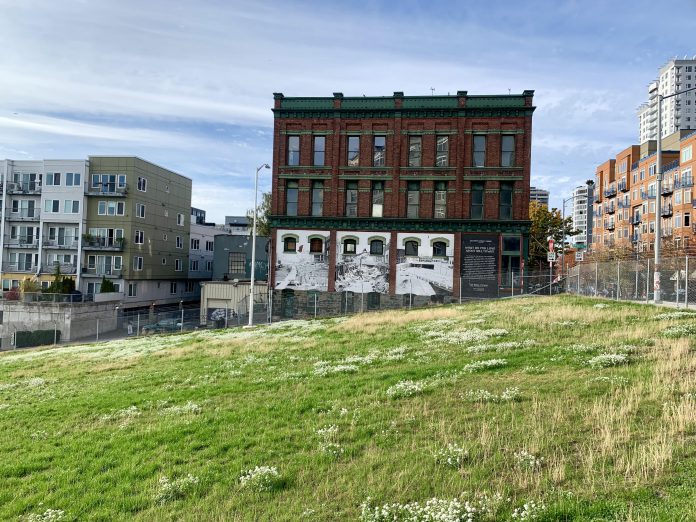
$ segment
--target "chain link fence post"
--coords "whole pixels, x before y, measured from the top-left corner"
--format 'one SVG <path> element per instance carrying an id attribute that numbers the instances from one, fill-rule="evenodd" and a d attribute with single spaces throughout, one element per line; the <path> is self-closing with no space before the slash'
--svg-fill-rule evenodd
<path id="1" fill-rule="evenodd" d="M 684 300 L 685 308 L 688 308 L 689 286 L 689 257 L 687 254 L 685 257 L 685 298 Z"/>

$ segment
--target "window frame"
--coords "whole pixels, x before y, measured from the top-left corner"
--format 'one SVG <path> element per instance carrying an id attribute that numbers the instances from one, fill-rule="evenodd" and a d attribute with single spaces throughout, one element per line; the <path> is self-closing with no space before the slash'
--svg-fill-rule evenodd
<path id="1" fill-rule="evenodd" d="M 423 137 L 420 135 L 409 135 L 408 138 L 408 167 L 422 167 L 422 145 Z"/>
<path id="2" fill-rule="evenodd" d="M 347 148 L 346 165 L 350 167 L 356 167 L 360 165 L 360 136 L 347 136 Z"/>
<path id="3" fill-rule="evenodd" d="M 326 136 L 320 135 L 315 135 L 313 138 L 313 166 L 325 166 L 326 152 Z M 321 148 L 317 148 L 319 143 L 322 143 Z"/>
<path id="4" fill-rule="evenodd" d="M 287 144 L 286 165 L 289 166 L 300 166 L 300 153 L 301 149 L 300 140 L 300 135 L 288 135 L 286 143 Z"/>
<path id="5" fill-rule="evenodd" d="M 449 167 L 449 135 L 435 135 L 435 167 Z M 444 140 L 444 145 L 440 144 L 440 140 Z"/>
<path id="6" fill-rule="evenodd" d="M 296 180 L 286 180 L 286 195 L 285 199 L 286 215 L 289 216 L 297 216 L 298 214 L 299 186 L 299 182 Z M 291 194 L 295 195 L 291 198 Z"/>
<path id="7" fill-rule="evenodd" d="M 515 162 L 516 142 L 514 134 L 501 134 L 501 145 L 500 166 L 508 168 L 515 166 Z M 506 142 L 508 146 L 506 149 Z M 509 146 L 511 141 L 511 147 Z"/>

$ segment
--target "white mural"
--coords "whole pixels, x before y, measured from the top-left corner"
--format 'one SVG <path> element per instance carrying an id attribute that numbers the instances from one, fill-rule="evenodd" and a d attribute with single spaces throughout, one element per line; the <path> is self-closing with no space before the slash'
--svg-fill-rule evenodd
<path id="1" fill-rule="evenodd" d="M 389 263 L 390 233 L 341 231 L 337 233 L 336 264 L 336 292 L 347 291 L 359 293 L 365 293 L 376 292 L 384 294 L 389 293 Z"/>
<path id="2" fill-rule="evenodd" d="M 275 289 L 311 290 L 328 291 L 328 258 L 330 250 L 329 231 L 301 230 L 282 230 L 277 231 L 275 275 Z"/>
<path id="3" fill-rule="evenodd" d="M 454 234 L 397 233 L 396 285 L 396 294 L 411 294 L 425 296 L 452 295 L 453 286 Z"/>

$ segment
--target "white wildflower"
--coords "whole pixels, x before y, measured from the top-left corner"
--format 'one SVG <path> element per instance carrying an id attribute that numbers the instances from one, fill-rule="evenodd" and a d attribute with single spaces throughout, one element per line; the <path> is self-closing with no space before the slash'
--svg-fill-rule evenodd
<path id="1" fill-rule="evenodd" d="M 696 336 L 696 323 L 690 323 L 688 324 L 682 324 L 673 326 L 663 330 L 663 335 L 670 338 L 675 338 L 691 336 Z"/>
<path id="2" fill-rule="evenodd" d="M 516 508 L 512 514 L 512 519 L 516 521 L 531 521 L 536 520 L 543 514 L 547 507 L 541 502 L 529 501 L 520 508 Z"/>
<path id="3" fill-rule="evenodd" d="M 462 370 L 463 372 L 472 373 L 488 369 L 493 368 L 504 366 L 507 364 L 507 361 L 503 359 L 491 359 L 489 360 L 479 361 L 468 364 L 464 366 Z"/>
<path id="4" fill-rule="evenodd" d="M 605 353 L 596 356 L 588 360 L 587 364 L 593 368 L 602 368 L 627 364 L 629 363 L 629 359 L 627 355 L 623 354 L 617 354 Z"/>
<path id="5" fill-rule="evenodd" d="M 241 486 L 259 492 L 265 492 L 277 489 L 282 485 L 282 479 L 280 474 L 275 466 L 257 466 L 253 469 L 247 470 L 241 474 L 239 479 Z"/>
<path id="6" fill-rule="evenodd" d="M 161 401 L 158 405 L 160 415 L 172 415 L 195 414 L 199 414 L 202 410 L 201 406 L 196 403 L 189 401 L 183 405 L 171 405 L 166 401 Z"/>
<path id="7" fill-rule="evenodd" d="M 410 380 L 405 380 L 399 382 L 387 389 L 387 396 L 394 398 L 410 397 L 423 391 L 423 385 L 422 383 Z"/>
<path id="8" fill-rule="evenodd" d="M 332 437 L 338 433 L 338 426 L 334 424 L 330 425 L 323 428 L 318 429 L 316 433 L 321 437 L 326 438 Z"/>
<path id="9" fill-rule="evenodd" d="M 544 464 L 544 458 L 535 455 L 531 453 L 526 450 L 522 450 L 514 453 L 515 460 L 520 467 L 530 470 L 535 471 L 539 470 Z"/>
<path id="10" fill-rule="evenodd" d="M 682 311 L 675 311 L 671 312 L 659 314 L 654 317 L 657 320 L 675 320 L 687 318 L 693 318 L 696 316 L 696 312 Z"/>
<path id="11" fill-rule="evenodd" d="M 469 456 L 469 452 L 456 444 L 449 444 L 444 448 L 438 449 L 434 454 L 436 463 L 455 468 L 461 468 Z"/>
<path id="12" fill-rule="evenodd" d="M 35 514 L 33 513 L 27 516 L 26 521 L 29 522 L 57 522 L 63 519 L 65 514 L 64 510 L 56 509 L 49 509 L 44 512 L 39 514 Z"/>
<path id="13" fill-rule="evenodd" d="M 533 366 L 526 366 L 523 370 L 525 373 L 530 374 L 541 374 L 546 373 L 547 369 L 545 366 L 537 365 Z"/>
<path id="14" fill-rule="evenodd" d="M 506 388 L 500 395 L 492 393 L 485 389 L 471 390 L 467 391 L 463 397 L 472 402 L 492 402 L 496 403 L 501 402 L 515 401 L 518 400 L 520 395 L 519 388 L 514 387 L 512 388 Z"/>
<path id="15" fill-rule="evenodd" d="M 332 365 L 325 361 L 319 361 L 314 364 L 314 368 L 313 373 L 318 376 L 325 376 L 338 373 L 354 373 L 358 371 L 358 366 L 351 364 L 344 364 Z"/>
<path id="16" fill-rule="evenodd" d="M 155 501 L 159 504 L 163 504 L 170 501 L 185 497 L 199 482 L 199 478 L 188 473 L 186 476 L 173 480 L 166 476 L 162 476 L 159 480 L 158 484 L 158 488 L 155 494 Z"/>
<path id="17" fill-rule="evenodd" d="M 608 308 L 609 306 L 608 304 L 604 303 L 598 303 L 594 305 L 593 308 L 600 309 Z"/>

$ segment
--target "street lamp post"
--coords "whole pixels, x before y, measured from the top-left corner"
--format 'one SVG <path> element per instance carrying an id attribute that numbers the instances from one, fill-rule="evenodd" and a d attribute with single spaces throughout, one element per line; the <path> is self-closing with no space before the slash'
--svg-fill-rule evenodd
<path id="1" fill-rule="evenodd" d="M 255 179 L 254 202 L 254 209 L 252 229 L 252 252 L 251 265 L 250 282 L 249 307 L 249 315 L 248 326 L 253 327 L 253 312 L 254 298 L 256 250 L 257 218 L 257 204 L 258 182 L 259 171 L 264 168 L 266 169 L 270 169 L 269 164 L 263 164 L 256 169 Z"/>
<path id="2" fill-rule="evenodd" d="M 696 87 L 685 89 L 666 96 L 659 95 L 659 83 L 658 83 L 657 106 L 657 132 L 656 147 L 657 151 L 656 166 L 657 185 L 655 218 L 654 259 L 654 303 L 661 303 L 661 292 L 660 271 L 661 267 L 660 254 L 661 217 L 662 177 L 662 149 L 661 122 L 661 105 L 663 100 L 691 91 L 696 90 Z"/>
<path id="3" fill-rule="evenodd" d="M 565 275 L 565 227 L 564 223 L 565 219 L 565 211 L 566 203 L 577 198 L 583 197 L 583 194 L 577 194 L 562 200 L 562 233 L 563 235 L 561 245 L 562 249 L 561 253 L 562 257 L 561 276 L 561 280 Z M 591 197 L 590 190 L 594 185 L 594 181 L 590 179 L 585 182 L 588 188 L 586 197 L 589 203 Z M 587 224 L 585 232 L 587 236 L 587 229 L 589 226 L 589 213 L 586 217 Z M 589 208 L 589 204 L 585 206 Z M 586 207 L 586 213 L 588 210 Z"/>

